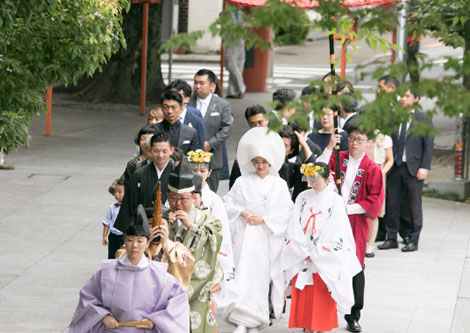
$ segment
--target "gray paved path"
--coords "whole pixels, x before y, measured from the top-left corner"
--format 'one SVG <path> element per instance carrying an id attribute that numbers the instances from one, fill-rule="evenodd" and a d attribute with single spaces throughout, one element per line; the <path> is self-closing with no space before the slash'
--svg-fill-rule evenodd
<path id="1" fill-rule="evenodd" d="M 79 289 L 99 266 L 101 259 L 106 258 L 106 248 L 100 245 L 101 221 L 113 199 L 106 191 L 113 178 L 118 177 L 133 151 L 132 137 L 144 120 L 137 115 L 137 107 L 122 107 L 121 113 L 107 110 L 105 106 L 94 106 L 92 110 L 85 110 L 79 105 L 69 107 L 55 106 L 53 117 L 53 137 L 43 137 L 44 115 L 34 120 L 31 148 L 22 148 L 8 156 L 8 161 L 16 166 L 15 171 L 0 171 L 0 225 L 2 232 L 0 249 L 0 332 L 63 332 L 67 327 L 77 302 Z M 376 251 L 377 257 L 366 262 L 366 305 L 361 322 L 365 332 L 450 332 L 464 332 L 470 327 L 467 319 L 470 300 L 470 266 L 466 265 L 470 227 L 469 221 L 470 205 L 432 199 L 424 199 L 425 223 L 419 252 L 404 254 L 396 250 Z M 233 104 L 236 122 L 233 135 L 229 142 L 229 156 L 233 160 L 237 139 L 247 129 L 241 114 L 246 105 L 269 99 L 269 94 L 249 94 L 246 98 Z M 266 331 L 272 332 L 288 332 L 285 318 Z M 221 332 L 230 332 L 231 328 L 221 322 Z M 344 331 L 344 324 L 341 320 L 339 331 Z M 227 187 L 225 182 L 220 191 L 225 192 Z"/>
<path id="2" fill-rule="evenodd" d="M 78 300 L 78 291 L 107 255 L 106 248 L 101 245 L 101 221 L 113 199 L 106 191 L 112 180 L 120 175 L 133 152 L 133 137 L 144 121 L 136 106 L 83 105 L 66 103 L 54 95 L 53 132 L 52 137 L 44 137 L 44 114 L 33 121 L 31 148 L 22 148 L 7 156 L 7 161 L 17 167 L 14 171 L 0 171 L 0 227 L 2 231 L 0 245 L 0 332 L 64 332 L 67 328 Z M 470 231 L 470 205 L 424 198 L 424 226 L 419 252 L 406 254 L 396 250 L 376 251 L 376 257 L 366 261 L 366 301 L 361 323 L 365 332 L 470 332 L 470 267 L 468 246 Z M 236 121 L 228 144 L 229 159 L 233 161 L 239 137 L 248 129 L 242 114 L 247 105 L 269 102 L 271 91 L 267 93 L 250 93 L 242 100 L 231 103 Z M 315 55 L 305 50 L 287 48 L 278 52 L 278 60 L 298 64 L 308 64 Z M 443 136 L 437 140 L 444 147 L 452 146 L 452 127 L 446 119 L 442 124 Z M 430 171 L 430 178 L 450 177 L 452 170 L 441 166 Z M 272 332 L 288 332 L 286 317 L 265 331 Z M 232 328 L 220 322 L 221 332 L 230 332 Z M 222 182 L 219 194 L 227 192 L 227 182 Z M 344 322 L 340 321 L 338 332 L 345 331 Z"/>

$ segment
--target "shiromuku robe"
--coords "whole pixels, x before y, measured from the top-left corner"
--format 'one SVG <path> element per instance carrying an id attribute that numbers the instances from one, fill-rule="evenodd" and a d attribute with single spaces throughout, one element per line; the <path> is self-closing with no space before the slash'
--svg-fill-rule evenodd
<path id="1" fill-rule="evenodd" d="M 361 206 L 365 213 L 348 215 L 350 222 L 356 245 L 356 254 L 363 268 L 364 262 L 370 224 L 370 219 L 374 219 L 380 210 L 384 200 L 384 192 L 382 172 L 379 166 L 375 163 L 365 154 L 360 163 L 346 203 L 348 205 L 357 204 Z M 340 168 L 341 186 L 343 187 L 344 178 L 347 170 L 349 157 L 348 151 L 342 151 L 339 153 L 340 161 Z M 331 171 L 335 172 L 336 168 L 336 163 L 334 154 L 332 154 L 328 165 Z M 337 174 L 333 174 L 336 183 Z"/>
<path id="2" fill-rule="evenodd" d="M 343 313 L 349 313 L 354 302 L 354 297 L 352 285 L 352 278 L 362 270 L 356 255 L 356 248 L 351 228 L 345 209 L 343 200 L 330 186 L 318 192 L 311 189 L 303 192 L 297 197 L 288 229 L 286 238 L 281 257 L 281 269 L 285 271 L 287 284 L 294 276 L 298 274 L 296 282 L 292 287 L 301 290 L 307 285 L 313 285 L 313 274 L 317 272 L 328 288 L 332 298 L 336 301 L 338 310 Z M 311 262 L 304 260 L 310 256 Z"/>
<path id="3" fill-rule="evenodd" d="M 235 287 L 239 294 L 232 299 L 224 314 L 230 322 L 247 327 L 255 327 L 261 329 L 269 325 L 269 305 L 268 300 L 269 286 L 271 279 L 273 283 L 271 298 L 275 316 L 279 318 L 283 310 L 285 289 L 283 276 L 278 275 L 280 254 L 293 205 L 286 182 L 278 176 L 269 174 L 263 179 L 253 173 L 247 173 L 237 179 L 230 191 L 224 198 L 231 228 L 235 267 Z M 254 214 L 263 217 L 265 223 L 258 225 L 248 225 L 240 215 L 244 209 Z"/>
<path id="4" fill-rule="evenodd" d="M 208 187 L 207 183 L 202 189 L 202 196 L 201 205 L 221 221 L 223 237 L 220 249 L 218 256 L 218 260 L 223 270 L 224 277 L 220 284 L 220 290 L 212 294 L 215 303 L 217 308 L 220 309 L 225 307 L 227 298 L 230 298 L 230 294 L 236 293 L 234 288 L 235 274 L 235 268 L 233 258 L 232 240 L 231 239 L 230 226 L 226 210 L 222 199 Z"/>
<path id="5" fill-rule="evenodd" d="M 217 259 L 222 240 L 222 226 L 220 220 L 215 217 L 206 211 L 194 208 L 188 213 L 188 217 L 192 224 L 189 228 L 175 221 L 169 226 L 169 239 L 180 242 L 190 250 L 195 259 L 194 270 L 187 293 L 188 293 L 190 308 L 190 318 L 191 332 L 205 333 L 216 332 L 216 320 L 212 313 L 209 305 L 210 297 L 209 293 L 223 278 L 223 272 Z"/>
<path id="6" fill-rule="evenodd" d="M 74 333 L 99 332 L 133 332 L 137 333 L 150 332 L 179 332 L 184 333 L 189 332 L 189 312 L 187 295 L 174 277 L 167 273 L 167 265 L 150 261 L 144 256 L 139 264 L 134 266 L 124 260 L 125 258 L 104 261 L 100 270 L 95 273 L 80 292 L 80 300 L 72 320 L 69 332 Z M 151 320 L 155 326 L 152 330 L 133 327 L 121 327 L 117 329 L 109 330 L 102 323 L 103 318 L 108 314 L 114 317 L 118 322 L 131 321 Z"/>

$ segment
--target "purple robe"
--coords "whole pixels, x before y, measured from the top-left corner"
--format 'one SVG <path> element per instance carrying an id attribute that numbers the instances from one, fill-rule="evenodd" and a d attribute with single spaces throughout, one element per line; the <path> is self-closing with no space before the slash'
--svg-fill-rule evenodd
<path id="1" fill-rule="evenodd" d="M 108 260 L 103 262 L 101 269 L 96 272 L 80 292 L 80 299 L 70 326 L 69 333 L 102 332 L 108 331 L 102 322 L 103 318 L 110 313 L 118 322 L 131 321 L 139 321 L 145 319 L 151 320 L 155 326 L 152 330 L 133 327 L 121 327 L 108 332 L 159 332 L 184 333 L 189 332 L 189 307 L 187 295 L 174 277 L 167 273 L 167 264 L 149 261 L 146 257 L 136 266 L 124 263 L 123 260 Z"/>

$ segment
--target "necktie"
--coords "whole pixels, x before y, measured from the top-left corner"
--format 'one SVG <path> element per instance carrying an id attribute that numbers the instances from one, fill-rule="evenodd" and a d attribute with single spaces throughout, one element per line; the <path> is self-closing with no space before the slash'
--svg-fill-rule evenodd
<path id="1" fill-rule="evenodd" d="M 405 123 L 404 122 L 401 126 L 400 134 L 398 142 L 398 147 L 396 164 L 397 164 L 399 167 L 402 163 L 403 154 L 405 146 L 406 130 L 407 124 Z"/>

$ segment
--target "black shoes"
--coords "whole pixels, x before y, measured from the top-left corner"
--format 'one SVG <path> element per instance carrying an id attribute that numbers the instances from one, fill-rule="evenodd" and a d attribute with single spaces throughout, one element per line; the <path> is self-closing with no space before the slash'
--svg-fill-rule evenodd
<path id="1" fill-rule="evenodd" d="M 404 245 L 408 245 L 410 242 L 410 237 L 407 236 L 403 238 L 402 242 Z"/>
<path id="2" fill-rule="evenodd" d="M 400 250 L 403 252 L 410 252 L 417 251 L 418 249 L 418 245 L 412 242 L 410 242 Z"/>
<path id="3" fill-rule="evenodd" d="M 366 252 L 365 255 L 366 258 L 371 258 L 375 257 L 375 253 L 373 252 Z"/>
<path id="4" fill-rule="evenodd" d="M 350 332 L 361 332 L 362 330 L 361 326 L 360 325 L 357 320 L 347 321 L 347 330 Z"/>
<path id="5" fill-rule="evenodd" d="M 397 240 L 387 240 L 382 244 L 377 246 L 378 249 L 382 250 L 393 249 L 398 248 L 398 244 Z"/>

